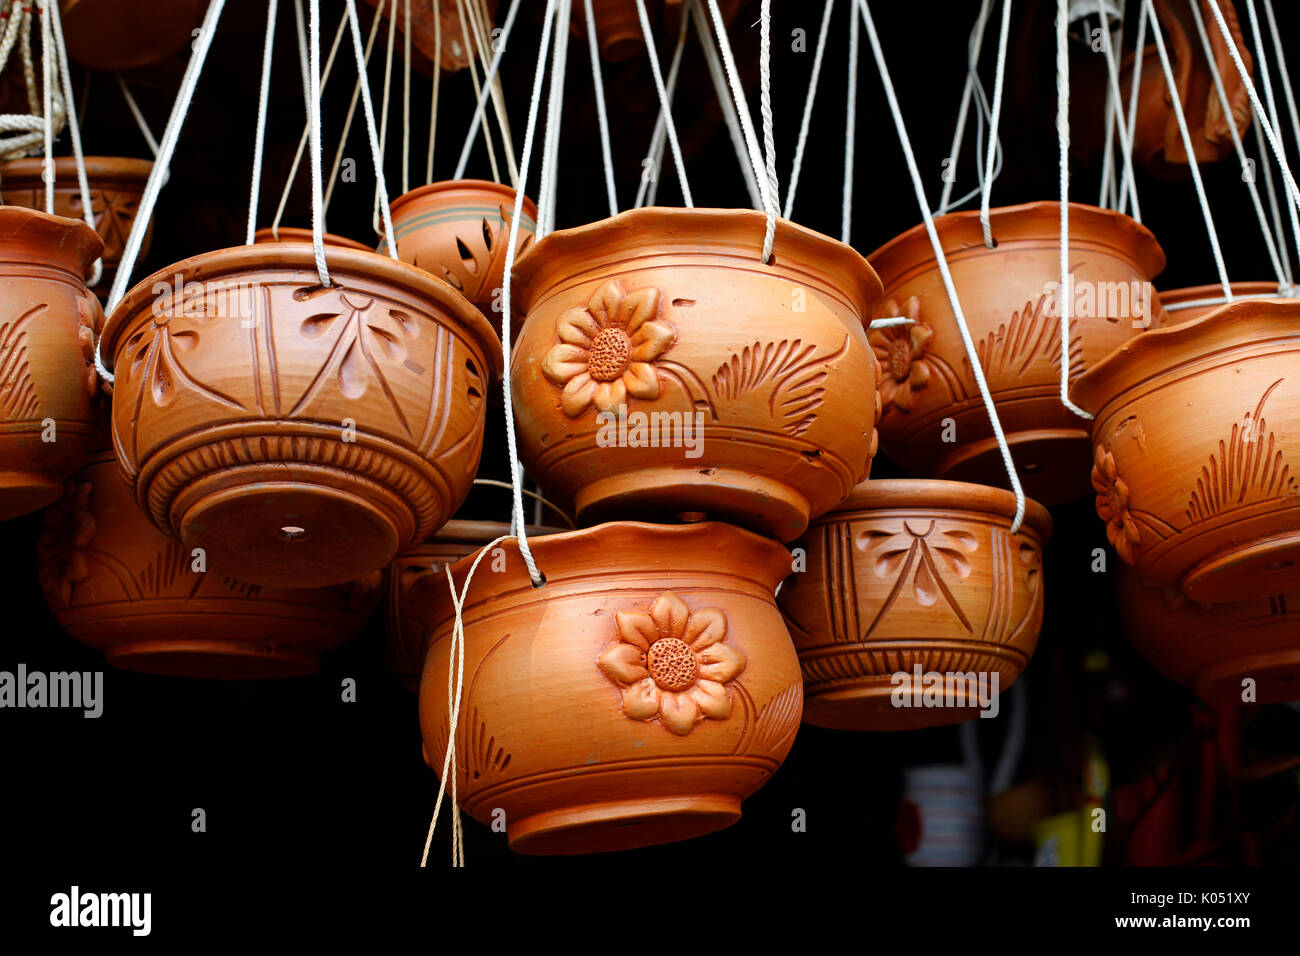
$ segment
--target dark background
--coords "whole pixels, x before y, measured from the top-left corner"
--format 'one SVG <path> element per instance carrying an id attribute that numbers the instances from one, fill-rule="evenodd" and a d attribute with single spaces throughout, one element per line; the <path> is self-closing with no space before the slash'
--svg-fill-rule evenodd
<path id="1" fill-rule="evenodd" d="M 362 636 L 331 656 L 316 677 L 266 682 L 185 681 L 106 670 L 104 716 L 86 721 L 75 711 L 10 710 L 2 713 L 4 854 L 48 875 L 52 891 L 91 874 L 137 873 L 141 888 L 163 889 L 175 872 L 204 872 L 215 880 L 282 866 L 357 876 L 408 869 L 418 862 L 438 782 L 421 760 L 416 701 L 379 660 L 380 615 Z M 1088 500 L 1053 509 L 1057 531 L 1046 552 L 1047 616 L 1036 656 L 1025 675 L 1033 709 L 1022 774 L 1048 778 L 1064 793 L 1077 784 L 1083 731 L 1101 736 L 1116 784 L 1132 782 L 1196 749 L 1214 724 L 1190 693 L 1156 675 L 1131 651 L 1115 614 L 1111 576 L 1090 571 L 1092 548 L 1106 546 L 1104 528 Z M 894 832 L 902 766 L 960 759 L 956 729 L 857 735 L 804 726 L 779 775 L 745 803 L 743 820 L 728 830 L 695 841 L 614 855 L 551 859 L 511 854 L 502 835 L 466 819 L 467 856 L 470 867 L 627 873 L 663 865 L 703 874 L 719 859 L 732 875 L 763 866 L 794 874 L 823 864 L 886 867 L 901 863 Z M 138 279 L 185 256 L 243 241 L 265 5 L 231 0 L 159 202 L 151 254 L 134 273 Z M 874 12 L 930 197 L 936 202 L 963 79 L 974 2 L 876 3 Z M 992 193 L 995 206 L 1057 197 L 1053 4 L 1020 2 L 1015 15 L 1002 132 L 1006 166 Z M 40 514 L 7 522 L 0 530 L 1 669 L 96 670 L 104 661 L 59 631 L 40 598 L 34 549 Z M 853 243 L 864 254 L 920 221 L 864 32 L 859 74 Z M 795 211 L 798 222 L 838 237 L 843 158 L 847 11 L 839 2 L 834 18 Z M 697 205 L 747 205 L 747 195 L 693 36 L 675 108 Z M 1286 777 L 1254 787 L 1215 824 L 1222 839 L 1184 862 L 1297 864 L 1296 783 Z M 584 36 L 571 41 L 556 227 L 581 224 L 607 215 Z M 774 107 L 783 195 L 805 97 L 822 4 L 780 0 L 774 13 Z M 1144 221 L 1162 241 L 1169 265 L 1157 285 L 1171 288 L 1216 280 L 1191 181 L 1163 181 L 1139 176 Z M 644 57 L 606 68 L 620 200 L 631 202 L 657 107 Z M 290 4 L 282 4 L 260 224 L 269 224 L 304 119 Z M 1235 161 L 1204 170 L 1231 275 L 1240 279 L 1268 278 L 1268 263 Z M 109 74 L 90 74 L 84 139 L 91 154 L 149 156 Z M 338 184 L 328 229 L 369 243 L 373 181 L 360 111 L 346 155 L 357 159 L 358 182 Z M 527 0 L 502 70 L 517 146 L 521 146 L 542 2 Z M 467 72 L 444 74 L 435 179 L 451 176 L 473 99 Z M 1100 116 L 1079 104 L 1074 120 L 1073 199 L 1096 202 Z M 126 75 L 160 136 L 185 58 Z M 1266 754 L 1294 749 L 1300 714 L 1277 706 L 1256 710 L 1245 731 L 1253 748 Z M 746 3 L 730 32 L 757 114 L 758 2 Z M 331 156 L 354 77 L 348 47 L 324 103 L 326 158 Z M 417 72 L 413 97 L 413 186 L 423 182 L 429 80 Z M 388 160 L 389 192 L 400 193 L 400 60 L 395 68 Z M 493 411 L 481 475 L 507 478 L 499 409 Z M 476 491 L 461 516 L 504 519 L 504 492 Z M 306 169 L 295 184 L 284 225 L 310 225 Z M 1005 729 L 1004 716 L 979 723 L 990 767 Z M 974 185 L 972 127 L 960 165 L 956 194 Z M 1100 70 L 1101 57 L 1073 43 L 1076 72 Z M 449 838 L 444 821 L 435 837 L 431 865 L 445 868 Z M 343 4 L 325 0 L 323 36 L 328 43 Z M 1300 26 L 1294 5 L 1277 4 L 1284 36 Z M 1031 848 L 994 846 L 1002 862 L 1027 862 Z M 681 202 L 669 162 L 658 202 Z M 382 85 L 383 29 L 370 76 L 376 99 Z M 1125 861 L 1121 832 L 1107 846 L 1107 863 Z M 791 832 L 792 809 L 807 810 L 807 833 Z M 191 833 L 191 810 L 207 812 L 207 833 Z M 357 680 L 357 702 L 340 701 L 343 678 Z M 790 50 L 794 28 L 807 30 L 807 53 Z M 1083 659 L 1100 648 L 1109 665 L 1086 671 Z M 468 175 L 488 175 L 480 147 Z M 990 90 L 992 47 L 982 61 Z M 660 36 L 666 63 L 675 38 Z M 895 473 L 882 458 L 873 474 Z"/>

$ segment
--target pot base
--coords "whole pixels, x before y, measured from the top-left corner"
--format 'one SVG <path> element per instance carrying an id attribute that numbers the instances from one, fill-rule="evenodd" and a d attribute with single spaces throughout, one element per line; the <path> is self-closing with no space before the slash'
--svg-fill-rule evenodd
<path id="1" fill-rule="evenodd" d="M 516 852 L 540 855 L 561 855 L 625 850 L 693 838 L 728 827 L 741 819 L 741 805 L 738 798 L 722 794 L 648 797 L 561 808 L 536 814 L 508 824 L 509 847 Z"/>
<path id="2" fill-rule="evenodd" d="M 1236 548 L 1218 552 L 1189 571 L 1182 583 L 1182 590 L 1191 599 L 1207 603 L 1232 602 L 1262 598 L 1300 588 L 1300 529 L 1277 535 Z"/>
<path id="3" fill-rule="evenodd" d="M 780 541 L 791 541 L 806 530 L 810 508 L 807 498 L 790 485 L 743 470 L 713 467 L 696 469 L 686 466 L 643 467 L 630 474 L 615 475 L 586 484 L 575 494 L 574 509 L 576 520 L 585 525 L 631 519 L 663 523 L 715 520 L 760 530 Z M 708 507 L 683 510 L 683 500 L 697 505 L 707 501 Z"/>
<path id="4" fill-rule="evenodd" d="M 1300 647 L 1239 657 L 1222 663 L 1198 675 L 1195 684 L 1196 694 L 1206 700 L 1240 703 L 1243 692 L 1243 680 L 1249 678 L 1254 681 L 1255 703 L 1271 704 L 1300 700 Z"/>
<path id="5" fill-rule="evenodd" d="M 63 484 L 44 475 L 32 472 L 0 471 L 0 522 L 39 510 L 57 501 L 62 494 Z"/>
<path id="6" fill-rule="evenodd" d="M 897 688 L 887 677 L 822 691 L 806 688 L 803 718 L 804 723 L 828 729 L 858 731 L 883 731 L 910 730 L 961 723 L 977 717 L 981 710 L 977 697 L 965 695 L 951 707 L 895 706 L 892 697 Z"/>
<path id="7" fill-rule="evenodd" d="M 192 678 L 229 679 L 269 679 L 304 676 L 316 673 L 321 667 L 321 657 L 303 648 L 265 643 L 228 640 L 210 640 L 158 639 L 119 644 L 107 651 L 106 658 L 110 664 L 121 669 L 157 675 Z"/>
<path id="8" fill-rule="evenodd" d="M 1025 495 L 1044 504 L 1060 504 L 1084 495 L 1088 492 L 1087 482 L 1078 476 L 1088 476 L 1093 454 L 1090 433 L 1087 429 L 1054 428 L 1008 432 L 1006 437 Z M 1010 487 L 1001 451 L 994 438 L 990 437 L 958 446 L 940 461 L 936 475 L 940 478 L 1004 488 Z"/>

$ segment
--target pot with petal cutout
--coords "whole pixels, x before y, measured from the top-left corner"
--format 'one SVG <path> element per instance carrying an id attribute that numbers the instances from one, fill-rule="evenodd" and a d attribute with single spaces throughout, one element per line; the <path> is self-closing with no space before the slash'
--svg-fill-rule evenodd
<path id="1" fill-rule="evenodd" d="M 1010 532 L 1016 497 L 1003 489 L 938 480 L 873 480 L 864 483 L 834 511 L 815 520 L 798 544 L 807 554 L 807 568 L 786 578 L 778 600 L 798 651 L 805 681 L 805 721 L 819 726 L 855 730 L 900 730 L 959 722 L 979 715 L 981 691 L 986 703 L 1017 680 L 1035 650 L 1043 616 L 1042 550 L 1053 527 L 1047 509 L 1028 499 L 1024 521 L 1016 535 Z M 962 675 L 962 686 L 945 681 L 939 706 L 925 694 L 934 674 Z"/>
<path id="2" fill-rule="evenodd" d="M 270 587 L 317 587 L 348 582 L 385 567 L 399 551 L 431 535 L 454 514 L 468 492 L 477 467 L 483 438 L 486 389 L 500 368 L 499 342 L 480 314 L 455 290 L 410 265 L 367 251 L 326 247 L 330 285 L 321 285 L 310 244 L 299 242 L 234 247 L 196 256 L 146 279 L 129 292 L 107 322 L 102 349 L 115 367 L 112 430 L 115 451 L 139 502 L 161 531 L 178 537 L 187 548 L 203 547 L 209 569 Z"/>
<path id="3" fill-rule="evenodd" d="M 1300 588 L 1300 351 L 1300 300 L 1246 300 L 1223 306 L 1198 319 L 1143 334 L 1094 367 L 1073 385 L 1071 399 L 1095 416 L 1093 423 L 1094 463 L 1092 474 L 1098 514 L 1107 525 L 1107 536 L 1125 562 L 1135 565 L 1143 581 L 1154 586 L 1177 586 L 1192 600 L 1209 603 L 1259 599 Z"/>
<path id="4" fill-rule="evenodd" d="M 777 222 L 773 261 L 760 263 L 766 217 L 753 210 L 643 208 L 583 227 L 555 232 L 534 246 L 515 268 L 515 302 L 527 316 L 511 356 L 521 459 L 552 500 L 585 524 L 612 518 L 723 520 L 787 541 L 804 531 L 809 518 L 833 507 L 867 476 L 875 449 L 876 369 L 863 327 L 880 287 L 867 261 L 846 245 L 784 220 Z"/>
<path id="5" fill-rule="evenodd" d="M 516 547 L 507 547 L 505 572 L 476 571 L 464 605 L 464 688 L 455 736 L 460 804 L 472 817 L 488 824 L 503 809 L 511 848 L 520 853 L 567 854 L 626 849 L 694 837 L 728 826 L 740 818 L 740 803 L 775 773 L 791 747 L 801 715 L 802 688 L 797 659 L 772 594 L 791 564 L 788 552 L 773 541 L 721 523 L 670 526 L 620 522 L 537 538 L 532 552 L 547 583 L 535 589 Z M 454 608 L 446 589 L 442 589 L 420 690 L 420 717 L 427 763 L 441 773 L 450 736 L 447 684 Z M 469 559 L 452 569 L 458 588 L 463 587 Z"/>
<path id="6" fill-rule="evenodd" d="M 360 632 L 380 600 L 380 574 L 376 572 L 359 581 L 334 587 L 303 590 L 262 588 L 204 568 L 180 542 L 159 532 L 137 506 L 129 485 L 122 481 L 112 450 L 104 449 L 68 481 L 64 497 L 48 509 L 38 542 L 39 576 L 45 599 L 60 626 L 75 639 L 104 653 L 112 666 L 170 676 L 243 679 L 298 676 L 318 671 L 322 655 Z"/>
<path id="7" fill-rule="evenodd" d="M 1087 494 L 1088 424 L 1060 403 L 1059 205 L 1049 201 L 992 209 L 990 221 L 996 248 L 986 248 L 977 212 L 951 213 L 935 220 L 962 309 L 1026 493 L 1049 505 Z M 924 226 L 918 225 L 868 256 L 884 283 L 884 298 L 874 313 L 876 317 L 903 316 L 915 323 L 871 330 L 870 342 L 883 369 L 881 383 L 884 412 L 879 428 L 883 451 L 899 466 L 914 475 L 1009 487 L 1006 471 Z M 1070 204 L 1070 263 L 1075 291 L 1071 299 L 1070 374 L 1076 376 L 1150 325 L 1158 327 L 1166 320 L 1149 281 L 1164 267 L 1164 255 L 1150 231 L 1125 215 L 1084 205 Z"/>
<path id="8" fill-rule="evenodd" d="M 82 280 L 104 245 L 86 223 L 17 206 L 0 206 L 0 521 L 35 511 L 60 498 L 63 480 L 76 470 L 97 441 L 95 403 L 100 390 L 93 364 L 94 334 L 103 322 L 100 304 Z"/>

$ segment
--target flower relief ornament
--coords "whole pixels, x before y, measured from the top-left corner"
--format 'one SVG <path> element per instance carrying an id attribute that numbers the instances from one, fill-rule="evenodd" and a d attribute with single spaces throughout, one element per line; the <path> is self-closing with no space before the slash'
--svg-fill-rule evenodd
<path id="1" fill-rule="evenodd" d="M 1091 475 L 1092 483 L 1096 493 L 1096 509 L 1099 516 L 1107 525 L 1107 537 L 1122 559 L 1129 564 L 1133 564 L 1135 559 L 1133 547 L 1140 542 L 1140 531 L 1130 511 L 1130 492 L 1127 484 L 1119 474 L 1111 452 L 1098 444 L 1095 454 L 1095 462 Z"/>
<path id="2" fill-rule="evenodd" d="M 926 387 L 931 377 L 931 369 L 925 359 L 929 344 L 934 334 L 933 329 L 919 319 L 920 309 L 919 297 L 911 296 L 901 305 L 893 298 L 883 303 L 878 311 L 881 317 L 904 317 L 914 320 L 909 323 L 874 329 L 869 332 L 868 339 L 881 368 L 880 391 L 886 411 L 893 408 L 906 413 L 912 408 L 914 393 Z"/>
<path id="3" fill-rule="evenodd" d="M 725 686 L 745 668 L 746 657 L 726 644 L 727 620 L 722 609 L 710 608 L 691 611 L 677 595 L 670 591 L 662 593 L 647 611 L 619 611 L 616 615 L 617 640 L 597 659 L 600 667 L 609 679 L 623 689 L 622 706 L 627 717 L 644 721 L 659 716 L 664 726 L 679 736 L 688 735 L 700 719 L 724 720 L 731 715 L 732 699 Z"/>
<path id="4" fill-rule="evenodd" d="M 669 349 L 675 338 L 675 330 L 660 318 L 662 296 L 654 287 L 628 293 L 616 279 L 601 284 L 585 307 L 566 310 L 557 320 L 556 333 L 560 341 L 545 354 L 541 370 L 552 383 L 563 389 L 560 402 L 566 416 L 576 418 L 594 404 L 599 411 L 616 412 L 629 396 L 652 401 L 660 395 L 660 383 L 653 363 Z"/>

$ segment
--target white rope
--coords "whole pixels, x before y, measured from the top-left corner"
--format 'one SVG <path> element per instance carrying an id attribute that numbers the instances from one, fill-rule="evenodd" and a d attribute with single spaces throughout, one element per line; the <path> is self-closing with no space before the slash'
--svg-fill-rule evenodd
<path id="1" fill-rule="evenodd" d="M 312 217 L 312 238 L 316 268 L 322 286 L 330 288 L 331 282 L 325 256 L 323 236 L 325 229 L 324 225 L 321 117 L 320 30 L 320 0 L 309 0 L 309 31 L 310 97 L 308 103 L 310 118 L 310 158 Z"/>
<path id="2" fill-rule="evenodd" d="M 658 186 L 662 178 L 659 174 L 663 167 L 663 155 L 667 145 L 667 127 L 665 111 L 660 107 L 649 147 L 642 165 L 643 171 L 634 205 L 637 208 L 656 204 Z M 678 37 L 666 80 L 666 92 L 670 103 L 675 100 L 677 82 L 684 50 L 689 19 L 683 16 L 679 25 Z"/>
<path id="3" fill-rule="evenodd" d="M 1161 30 L 1157 28 L 1152 31 L 1168 90 L 1172 91 L 1170 101 L 1188 159 L 1188 165 L 1191 173 L 1225 298 L 1230 302 L 1233 298 L 1212 212 L 1207 198 L 1186 119 Z M 1151 0 L 1142 0 L 1149 7 L 1149 16 L 1155 18 L 1155 12 Z M 1227 122 L 1233 122 L 1232 116 L 1227 116 Z"/>
<path id="4" fill-rule="evenodd" d="M 665 122 L 666 130 L 686 208 L 693 208 L 694 204 L 687 177 L 674 121 L 671 112 L 671 102 L 665 86 L 659 62 L 659 56 L 645 6 L 644 0 L 635 0 L 641 28 L 646 44 L 648 57 Z"/>
<path id="5" fill-rule="evenodd" d="M 1265 11 L 1276 57 L 1276 63 L 1282 82 L 1282 87 L 1285 94 L 1294 139 L 1300 144 L 1300 112 L 1297 108 L 1297 103 L 1273 9 L 1272 0 L 1264 0 Z"/>
<path id="6" fill-rule="evenodd" d="M 791 219 L 794 200 L 801 169 L 815 99 L 817 91 L 831 14 L 834 0 L 826 0 L 815 52 L 803 114 L 794 157 L 783 216 L 787 219 Z M 851 9 L 850 16 L 854 16 Z"/>
<path id="7" fill-rule="evenodd" d="M 429 120 L 429 130 L 425 184 L 433 182 L 433 172 L 434 152 L 438 115 L 441 70 L 441 27 L 440 0 L 431 0 L 434 34 L 434 52 L 431 69 L 431 98 Z"/>
<path id="8" fill-rule="evenodd" d="M 327 214 L 331 202 L 334 189 L 338 181 L 344 151 L 349 137 L 360 95 L 361 76 L 358 75 L 352 94 L 333 162 L 329 181 L 326 187 L 324 203 Z M 378 0 L 364 52 L 363 61 L 367 71 L 377 34 L 378 28 L 383 19 L 383 13 L 387 0 Z M 327 82 L 333 59 L 327 59 L 323 83 Z M 340 37 L 346 26 L 346 18 L 340 18 Z M 280 219 L 277 214 L 276 226 Z M 303 147 L 300 142 L 299 151 Z"/>
<path id="9" fill-rule="evenodd" d="M 411 94 L 411 0 L 405 0 L 404 21 L 404 75 L 403 98 L 403 139 L 402 162 L 402 193 L 410 191 L 409 167 L 410 153 L 410 116 Z M 438 69 L 435 61 L 434 69 Z"/>
<path id="10" fill-rule="evenodd" d="M 773 111 L 771 97 L 771 0 L 762 0 L 760 26 L 760 109 L 762 120 L 769 202 L 766 212 L 767 218 L 761 260 L 764 264 L 769 263 L 772 255 L 779 204 L 779 187 L 776 166 Z"/>
<path id="11" fill-rule="evenodd" d="M 41 28 L 41 42 L 42 64 L 44 157 L 43 170 L 45 212 L 51 216 L 54 212 L 55 170 L 52 156 L 54 135 L 53 122 L 54 90 L 54 62 L 52 34 L 49 11 L 49 0 L 40 14 Z"/>
<path id="12" fill-rule="evenodd" d="M 858 79 L 859 41 L 858 16 L 850 0 L 849 9 L 849 35 L 845 127 L 845 147 L 842 191 L 841 242 L 850 245 L 855 174 L 856 128 Z"/>
<path id="13" fill-rule="evenodd" d="M 489 84 L 483 83 L 480 87 L 473 41 L 470 36 L 464 8 L 464 0 L 457 0 L 457 9 L 462 35 L 468 47 L 466 52 L 470 74 L 477 101 L 477 110 L 483 115 L 486 96 L 490 95 Z M 484 140 L 487 149 L 493 182 L 500 182 L 500 174 L 493 141 L 484 116 L 478 117 L 483 124 Z"/>
<path id="14" fill-rule="evenodd" d="M 384 229 L 385 239 L 395 236 L 391 215 L 389 196 L 383 169 L 382 152 L 380 148 L 359 25 L 354 0 L 346 0 L 346 10 L 352 36 L 355 59 L 361 83 L 362 102 L 376 178 Z M 387 252 L 391 259 L 397 260 L 397 242 L 393 240 L 386 243 Z"/>
<path id="15" fill-rule="evenodd" d="M 584 0 L 584 10 L 589 51 L 601 143 L 603 167 L 610 217 L 617 215 L 618 207 L 614 177 L 610 134 L 598 45 L 593 8 L 593 0 Z"/>
<path id="16" fill-rule="evenodd" d="M 988 146 L 984 167 L 985 171 L 981 189 L 981 203 L 979 215 L 985 246 L 991 249 L 996 247 L 990 224 L 990 207 L 991 193 L 994 177 L 991 172 L 999 142 L 998 134 L 1005 69 L 1011 7 L 1011 0 L 1003 0 L 999 39 L 997 54 Z"/>
<path id="17" fill-rule="evenodd" d="M 254 243 L 260 191 L 262 166 L 266 124 L 268 109 L 273 46 L 278 8 L 278 0 L 268 0 L 268 8 L 259 97 L 258 114 L 255 137 L 248 221 L 246 232 L 246 244 L 250 245 Z"/>
<path id="18" fill-rule="evenodd" d="M 1141 76 L 1143 66 L 1146 34 L 1148 23 L 1148 10 L 1146 4 L 1139 0 L 1139 11 L 1132 76 L 1129 94 L 1126 129 L 1127 138 L 1130 144 L 1134 143 Z M 1121 179 L 1118 212 L 1125 212 L 1127 199 L 1136 196 L 1135 176 L 1130 162 L 1125 168 Z M 1133 208 L 1129 213 L 1136 221 L 1141 222 L 1140 210 Z"/>
<path id="19" fill-rule="evenodd" d="M 1112 208 L 1110 197 L 1114 194 L 1113 186 L 1114 162 L 1114 129 L 1116 124 L 1115 99 L 1108 89 L 1105 98 L 1103 127 L 1104 134 L 1102 171 L 1099 190 L 1098 208 Z"/>
<path id="20" fill-rule="evenodd" d="M 141 110 L 121 74 L 115 71 L 114 76 L 125 101 L 143 137 L 146 141 L 152 153 L 156 158 L 158 152 L 158 144 Z"/>
<path id="21" fill-rule="evenodd" d="M 542 151 L 542 163 L 539 184 L 538 220 L 536 226 L 536 239 L 540 240 L 553 231 L 559 171 L 559 148 L 567 63 L 567 48 L 571 19 L 571 0 L 561 0 L 557 8 L 548 105 Z"/>
<path id="22" fill-rule="evenodd" d="M 938 216 L 947 213 L 952 206 L 950 198 L 956 179 L 956 170 L 974 87 L 975 72 L 968 68 L 946 168 L 946 175 L 937 211 Z M 977 51 L 982 47 L 984 31 L 991 8 L 992 0 L 982 0 L 980 8 L 968 47 L 968 61 L 971 48 Z M 851 15 L 856 24 L 856 18 Z"/>
<path id="23" fill-rule="evenodd" d="M 707 0 L 715 38 L 721 57 L 728 84 L 740 123 L 752 173 L 760 195 L 760 208 L 765 211 L 779 205 L 779 197 L 770 196 L 770 183 L 764 171 L 764 160 L 753 125 L 743 87 L 740 82 L 726 27 L 716 0 Z"/>
<path id="24" fill-rule="evenodd" d="M 1121 153 L 1124 165 L 1123 182 L 1127 183 L 1134 219 L 1141 222 L 1140 209 L 1132 167 L 1132 139 L 1120 107 L 1121 99 L 1117 63 L 1117 53 L 1113 48 L 1109 23 L 1104 2 L 1098 5 L 1101 28 L 1103 51 L 1107 61 L 1108 87 L 1108 101 L 1118 113 L 1117 123 L 1107 122 L 1108 141 L 1113 134 L 1112 130 L 1118 131 Z M 1112 152 L 1108 144 L 1106 158 L 1111 159 Z M 1135 60 L 1140 60 L 1142 50 L 1138 48 Z"/>
<path id="25" fill-rule="evenodd" d="M 1273 232 L 1277 239 L 1277 246 L 1286 274 L 1288 284 L 1292 283 L 1293 278 L 1287 242 L 1287 230 L 1282 221 L 1276 186 L 1272 169 L 1272 163 L 1269 159 L 1269 148 L 1258 123 L 1252 123 L 1257 152 L 1260 157 L 1259 164 L 1264 174 Z"/>
<path id="26" fill-rule="evenodd" d="M 509 38 L 520 4 L 520 0 L 512 0 L 503 25 L 501 35 L 495 49 L 493 59 L 484 84 L 480 91 L 476 107 L 473 113 L 470 126 L 464 141 L 453 179 L 463 179 L 472 146 L 484 117 L 484 105 L 491 88 L 491 83 L 496 79 L 502 58 L 508 45 Z"/>
<path id="27" fill-rule="evenodd" d="M 490 41 L 486 25 L 490 20 L 485 4 L 487 0 L 468 0 L 467 9 L 474 35 L 475 44 L 484 73 L 484 84 L 489 90 L 498 124 L 498 131 L 502 138 L 508 174 L 513 188 L 517 182 L 518 177 L 511 131 L 506 109 L 506 105 L 499 75 L 488 76 L 489 62 L 487 51 Z"/>
<path id="28" fill-rule="evenodd" d="M 978 389 L 983 400 L 1017 503 L 1016 512 L 1010 529 L 1013 534 L 1019 530 L 1025 511 L 1025 498 L 997 412 L 983 372 L 982 366 L 968 327 L 928 203 L 910 139 L 907 133 L 890 74 L 869 8 L 866 0 L 857 0 L 908 169 L 917 201 L 921 211 L 948 299 L 964 345 Z"/>

